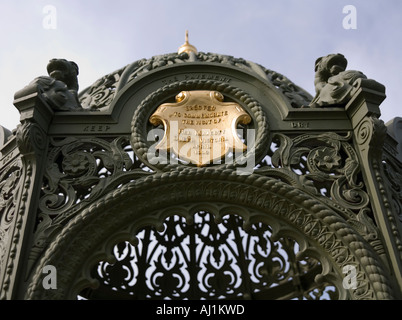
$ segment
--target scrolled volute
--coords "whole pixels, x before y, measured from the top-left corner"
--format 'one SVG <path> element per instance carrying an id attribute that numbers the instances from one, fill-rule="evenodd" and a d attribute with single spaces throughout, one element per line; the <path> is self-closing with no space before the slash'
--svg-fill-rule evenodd
<path id="1" fill-rule="evenodd" d="M 17 144 L 21 154 L 28 154 L 37 152 L 42 151 L 46 147 L 46 143 L 47 139 L 45 134 L 38 124 L 30 121 L 24 121 L 23 123 L 17 126 L 16 134 L 16 138 Z"/>

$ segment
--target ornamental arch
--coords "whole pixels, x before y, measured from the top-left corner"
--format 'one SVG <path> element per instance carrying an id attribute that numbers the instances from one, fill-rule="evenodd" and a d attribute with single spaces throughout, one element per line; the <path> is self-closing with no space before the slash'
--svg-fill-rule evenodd
<path id="1" fill-rule="evenodd" d="M 260 221 L 271 226 L 276 238 L 291 239 L 298 242 L 302 249 L 299 261 L 304 254 L 315 261 L 311 264 L 314 273 L 312 278 L 309 268 L 300 268 L 301 275 L 299 281 L 305 281 L 306 288 L 312 290 L 316 286 L 307 283 L 308 277 L 319 283 L 316 287 L 330 285 L 334 286 L 339 298 L 363 298 L 386 299 L 392 297 L 392 290 L 388 287 L 386 274 L 373 251 L 363 238 L 330 209 L 306 193 L 270 177 L 248 177 L 236 175 L 234 171 L 222 172 L 202 169 L 203 173 L 188 170 L 155 176 L 142 183 L 130 183 L 110 194 L 82 212 L 69 222 L 43 256 L 37 267 L 40 271 L 43 265 L 59 265 L 58 291 L 43 290 L 42 282 L 43 278 L 38 271 L 26 297 L 39 299 L 54 298 L 73 298 L 87 287 L 97 288 L 99 279 L 91 278 L 89 269 L 100 259 L 114 259 L 110 257 L 111 247 L 120 241 L 132 239 L 134 234 L 143 227 L 152 226 L 161 231 L 166 218 L 174 214 L 182 215 L 186 219 L 186 223 L 196 224 L 193 213 L 205 210 L 213 214 L 218 223 L 222 223 L 227 214 L 238 214 L 243 219 L 246 230 Z M 282 284 L 284 288 L 271 293 L 263 289 L 253 292 L 243 292 L 244 288 L 251 286 L 243 283 L 231 286 L 229 292 L 234 296 L 259 297 L 297 297 L 293 287 Z M 340 279 L 345 265 L 353 265 L 358 269 L 357 274 L 358 283 L 354 290 L 345 290 Z M 211 292 L 200 290 L 205 295 L 191 298 L 216 298 Z M 190 292 L 177 292 L 177 298 L 187 298 Z M 172 291 L 176 288 L 161 287 L 160 293 Z M 120 293 L 119 297 L 130 298 L 128 294 Z M 141 292 L 134 292 L 134 296 L 141 296 Z M 101 298 L 111 297 L 100 293 Z M 188 249 L 196 251 L 196 246 Z M 302 290 L 301 295 L 309 293 Z M 289 278 L 294 279 L 296 273 Z M 114 293 L 110 285 L 109 290 Z"/>
<path id="2" fill-rule="evenodd" d="M 15 94 L 15 105 L 21 113 L 21 122 L 13 132 L 1 128 L 0 282 L 2 299 L 108 299 L 220 299 L 225 298 L 266 299 L 401 299 L 401 182 L 400 118 L 386 125 L 380 119 L 379 105 L 385 97 L 385 87 L 360 72 L 346 69 L 347 60 L 339 54 L 316 59 L 316 93 L 314 97 L 280 74 L 249 61 L 228 56 L 199 52 L 187 43 L 178 52 L 140 60 L 101 78 L 88 88 L 78 91 L 78 66 L 66 60 L 52 59 L 47 68 L 50 76 L 37 78 Z M 50 264 L 57 270 L 57 289 L 45 289 L 43 269 Z M 337 73 L 327 75 L 332 65 L 338 65 Z"/>

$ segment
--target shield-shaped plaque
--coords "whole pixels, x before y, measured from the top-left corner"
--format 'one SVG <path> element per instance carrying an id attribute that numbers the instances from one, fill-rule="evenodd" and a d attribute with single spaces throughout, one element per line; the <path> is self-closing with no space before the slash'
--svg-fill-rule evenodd
<path id="1" fill-rule="evenodd" d="M 237 134 L 237 127 L 239 123 L 243 124 L 247 124 L 251 122 L 251 118 L 243 109 L 239 104 L 232 102 L 223 102 L 224 98 L 222 94 L 216 91 L 209 91 L 197 90 L 195 91 L 183 91 L 176 96 L 176 103 L 165 103 L 159 106 L 149 119 L 152 124 L 156 126 L 162 123 L 164 125 L 165 133 L 163 139 L 157 144 L 156 149 L 174 153 L 180 159 L 201 166 L 220 161 L 230 152 L 234 153 L 243 152 L 248 148 L 240 139 Z"/>

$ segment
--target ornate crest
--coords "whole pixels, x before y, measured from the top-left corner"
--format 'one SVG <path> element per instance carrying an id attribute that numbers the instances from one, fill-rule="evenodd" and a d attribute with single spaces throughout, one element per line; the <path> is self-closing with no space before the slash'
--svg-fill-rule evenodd
<path id="1" fill-rule="evenodd" d="M 237 133 L 237 127 L 239 123 L 243 124 L 247 124 L 251 122 L 251 118 L 242 108 L 239 104 L 232 102 L 223 102 L 224 98 L 222 94 L 216 91 L 212 91 L 197 90 L 195 91 L 183 91 L 176 96 L 176 103 L 165 103 L 159 106 L 152 115 L 149 120 L 155 126 L 163 124 L 165 130 L 165 134 L 161 141 L 157 144 L 156 149 L 174 153 L 178 158 L 200 166 L 203 166 L 220 160 L 230 152 L 236 153 L 245 151 L 247 147 L 240 139 Z"/>

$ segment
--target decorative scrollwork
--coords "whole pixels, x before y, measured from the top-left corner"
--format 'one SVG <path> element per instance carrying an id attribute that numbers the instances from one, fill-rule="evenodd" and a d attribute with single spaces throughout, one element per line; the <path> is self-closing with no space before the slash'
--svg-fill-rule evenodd
<path id="1" fill-rule="evenodd" d="M 275 71 L 267 69 L 260 65 L 241 58 L 237 58 L 230 56 L 208 53 L 209 54 L 199 53 L 197 57 L 199 60 L 207 62 L 216 62 L 235 66 L 261 75 L 274 85 L 274 87 L 287 97 L 292 107 L 299 108 L 310 103 L 313 97 L 305 90 L 298 86 L 285 76 Z"/>
<path id="2" fill-rule="evenodd" d="M 286 96 L 290 103 L 292 107 L 296 108 L 300 108 L 304 106 L 308 105 L 313 98 L 307 91 L 298 86 L 285 76 L 279 73 L 265 68 L 261 66 L 265 73 L 268 78 L 272 83 L 280 92 Z"/>
<path id="3" fill-rule="evenodd" d="M 305 134 L 291 138 L 283 134 L 276 134 L 272 140 L 277 144 L 277 148 L 272 154 L 272 165 L 275 169 L 268 168 L 263 166 L 255 172 L 274 174 L 278 169 L 282 169 L 283 176 L 285 176 L 285 171 L 293 181 L 298 181 L 299 186 L 302 184 L 300 179 L 307 183 L 303 188 L 311 193 L 318 195 L 320 194 L 331 199 L 341 207 L 346 208 L 345 212 L 349 217 L 353 217 L 352 211 L 358 211 L 366 207 L 369 203 L 369 199 L 360 176 L 360 169 L 357 155 L 349 141 L 352 138 L 350 134 L 343 136 L 333 133 L 327 133 L 323 134 Z M 300 178 L 295 178 L 296 174 Z"/>
<path id="4" fill-rule="evenodd" d="M 6 167 L 1 173 L 0 176 L 0 270 L 3 270 L 4 258 L 9 242 L 10 238 L 9 229 L 12 222 L 13 222 L 16 215 L 16 206 L 17 196 L 19 191 L 19 187 L 22 173 L 21 165 L 18 161 Z"/>
<path id="5" fill-rule="evenodd" d="M 123 184 L 150 174 L 151 170 L 143 165 L 135 156 L 126 137 L 106 140 L 97 138 L 70 138 L 58 140 L 52 140 L 52 145 L 48 154 L 41 196 L 39 202 L 38 222 L 34 238 L 34 244 L 29 259 L 29 269 L 51 239 L 50 235 L 59 230 L 61 226 L 77 212 L 109 191 L 117 189 Z"/>
<path id="6" fill-rule="evenodd" d="M 133 153 L 129 154 L 130 150 L 127 138 L 121 137 L 111 141 L 95 138 L 68 138 L 58 141 L 53 140 L 53 146 L 49 153 L 45 175 L 45 182 L 39 204 L 40 211 L 51 216 L 61 216 L 77 204 L 77 209 L 99 197 L 107 191 L 117 187 L 121 184 L 149 173 L 145 167 L 134 159 Z"/>
<path id="7" fill-rule="evenodd" d="M 149 59 L 142 59 L 101 78 L 92 85 L 79 93 L 79 100 L 83 108 L 87 109 L 100 110 L 107 109 L 116 95 L 125 85 L 146 73 L 156 69 L 175 64 L 185 63 L 189 61 L 189 55 L 185 52 L 181 53 L 171 53 L 163 55 L 154 56 Z M 200 52 L 196 54 L 196 61 L 222 64 L 238 67 L 252 73 L 256 73 L 274 85 L 274 87 L 287 97 L 293 107 L 298 108 L 304 105 L 308 105 L 312 98 L 310 94 L 295 84 L 286 77 L 281 74 L 240 58 L 236 58 L 232 56 Z"/>
<path id="8" fill-rule="evenodd" d="M 117 86 L 120 80 L 120 78 L 125 68 L 122 68 L 118 70 L 97 80 L 93 85 L 80 92 L 78 96 L 80 102 L 83 108 L 86 109 L 100 110 L 100 109 L 109 107 L 115 96 Z"/>
<path id="9" fill-rule="evenodd" d="M 351 134 L 341 135 L 334 133 L 327 133 L 323 134 L 305 134 L 291 138 L 283 134 L 276 134 L 273 138 L 274 148 L 264 160 L 257 167 L 255 173 L 272 176 L 322 199 L 326 203 L 335 210 L 355 228 L 373 247 L 380 254 L 384 254 L 384 249 L 379 236 L 378 228 L 374 223 L 368 194 L 362 179 L 357 153 L 350 143 Z"/>
<path id="10" fill-rule="evenodd" d="M 178 216 L 171 216 L 164 221 L 165 230 L 158 232 L 151 228 L 145 228 L 137 234 L 139 241 L 135 247 L 123 241 L 114 247 L 115 263 L 101 261 L 92 272 L 100 283 L 99 289 L 82 292 L 83 297 L 93 299 L 105 297 L 109 294 L 128 299 L 150 299 L 154 298 L 177 299 L 211 299 L 234 298 L 273 299 L 277 298 L 300 299 L 335 298 L 337 290 L 335 286 L 328 283 L 314 284 L 314 276 L 321 272 L 320 262 L 312 257 L 296 258 L 296 254 L 299 250 L 299 244 L 291 238 L 285 237 L 273 240 L 271 227 L 261 223 L 251 225 L 246 233 L 242 228 L 242 219 L 234 215 L 229 215 L 222 218 L 219 224 L 215 222 L 212 214 L 206 211 L 199 211 L 195 214 L 192 225 L 187 224 L 184 219 Z M 323 295 L 323 291 L 330 288 L 333 293 Z"/>

